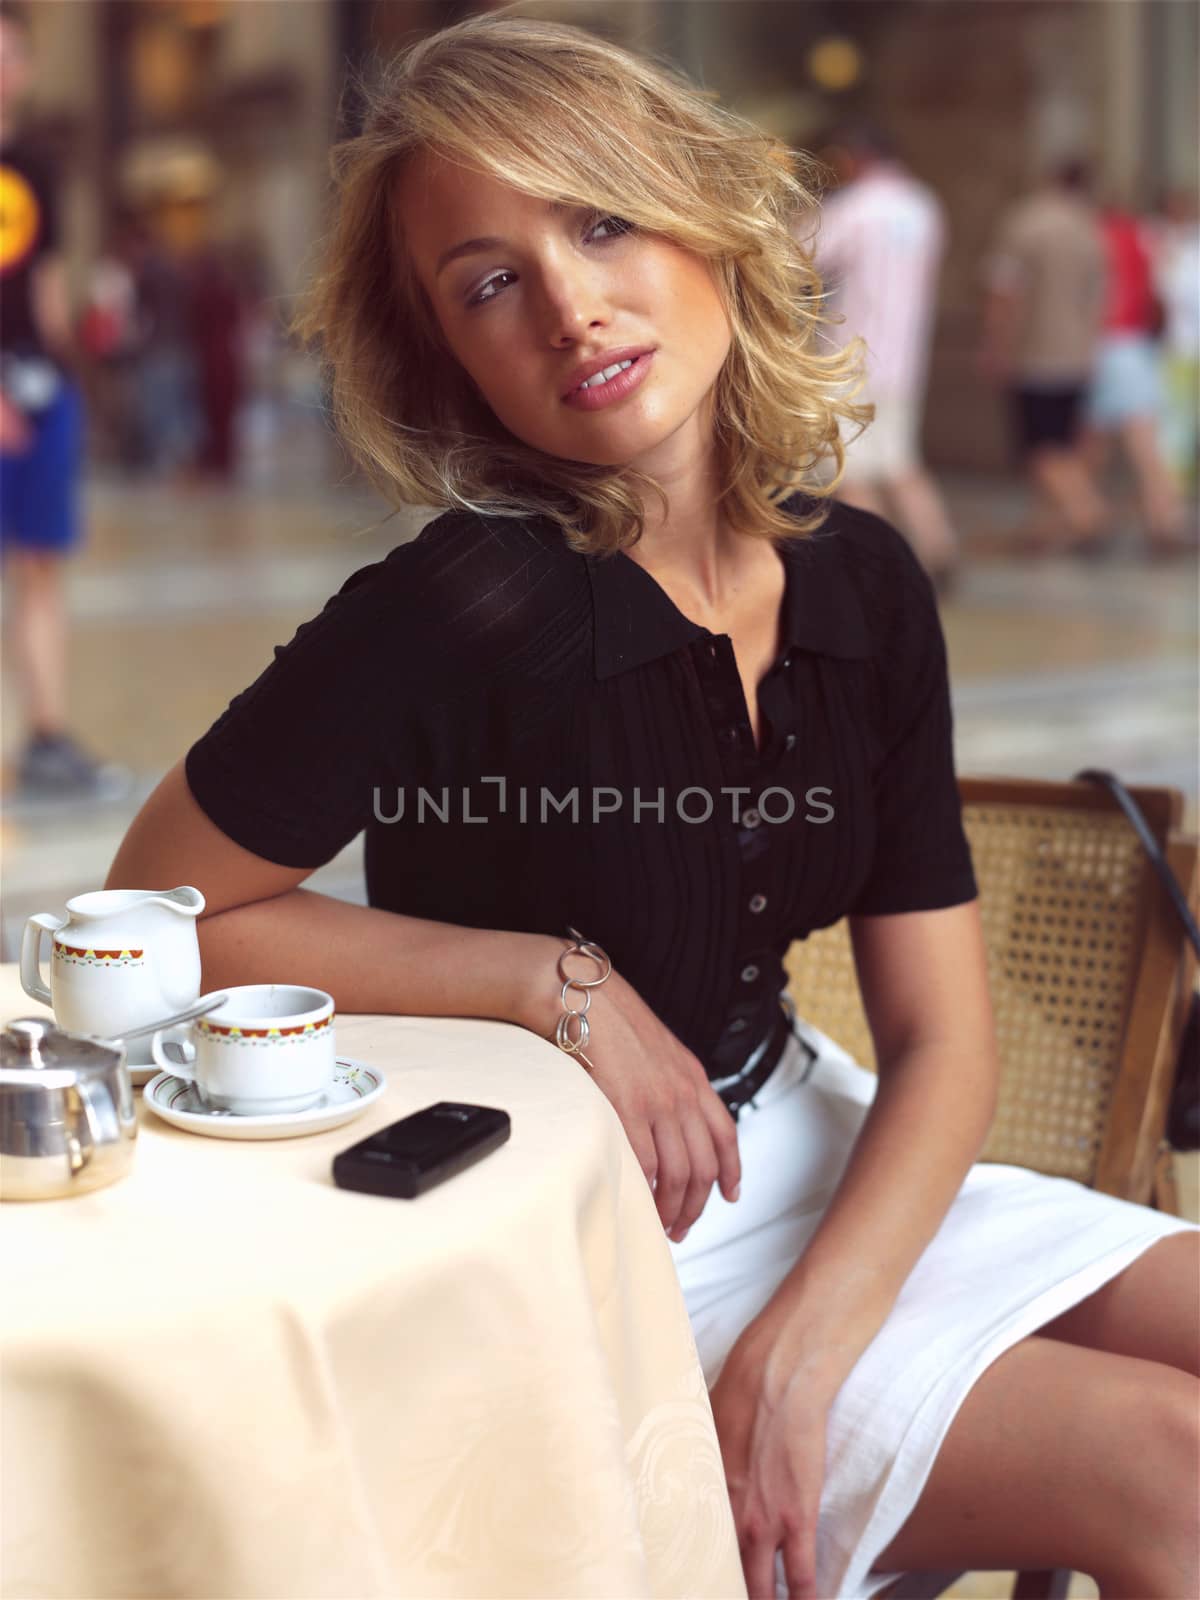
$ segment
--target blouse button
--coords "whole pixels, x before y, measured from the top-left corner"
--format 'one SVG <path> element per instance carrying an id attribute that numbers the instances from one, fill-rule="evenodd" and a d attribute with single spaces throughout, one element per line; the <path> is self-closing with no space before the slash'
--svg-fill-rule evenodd
<path id="1" fill-rule="evenodd" d="M 732 1035 L 744 1032 L 748 1024 L 745 1018 L 738 1018 L 731 1022 L 728 1027 L 727 1032 Z"/>
<path id="2" fill-rule="evenodd" d="M 743 815 L 742 822 L 744 827 L 749 828 L 757 827 L 761 819 L 759 812 L 753 808 L 749 808 Z"/>
<path id="3" fill-rule="evenodd" d="M 738 732 L 737 727 L 725 727 L 721 732 L 721 738 L 726 742 L 732 744 L 736 743 L 738 739 Z"/>
<path id="4" fill-rule="evenodd" d="M 767 897 L 761 893 L 755 893 L 750 899 L 748 903 L 750 912 L 756 914 L 762 912 L 765 908 L 767 904 Z"/>
<path id="5" fill-rule="evenodd" d="M 797 741 L 795 733 L 789 733 L 786 737 L 784 743 L 785 750 L 790 751 L 795 747 Z"/>
<path id="6" fill-rule="evenodd" d="M 759 975 L 759 968 L 753 964 L 749 964 L 742 969 L 740 975 L 741 981 L 745 983 L 753 983 Z"/>

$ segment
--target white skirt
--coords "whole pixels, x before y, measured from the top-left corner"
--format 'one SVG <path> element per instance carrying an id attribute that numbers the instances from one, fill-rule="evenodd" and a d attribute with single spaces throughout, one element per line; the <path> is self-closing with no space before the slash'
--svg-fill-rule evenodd
<path id="1" fill-rule="evenodd" d="M 901 1575 L 868 1571 L 908 1519 L 927 1481 L 942 1441 L 973 1383 L 998 1356 L 1110 1280 L 1160 1239 L 1179 1231 L 1200 1232 L 1192 1223 L 1096 1192 L 1071 1179 L 1051 1178 L 1014 1165 L 978 1163 L 970 1169 L 940 1228 L 913 1269 L 883 1326 L 845 1380 L 828 1415 L 824 1480 L 816 1544 L 816 1583 L 821 1600 L 867 1600 Z M 684 1243 L 670 1244 L 706 1381 L 711 1389 L 736 1338 L 773 1295 L 814 1234 L 841 1176 L 879 1081 L 816 1027 L 797 1017 L 794 1028 L 817 1051 L 813 1064 L 795 1037 L 789 1040 L 777 1068 L 737 1122 L 742 1173 L 740 1198 L 730 1205 L 715 1187 Z M 787 1600 L 782 1552 L 777 1555 L 777 1597 Z"/>

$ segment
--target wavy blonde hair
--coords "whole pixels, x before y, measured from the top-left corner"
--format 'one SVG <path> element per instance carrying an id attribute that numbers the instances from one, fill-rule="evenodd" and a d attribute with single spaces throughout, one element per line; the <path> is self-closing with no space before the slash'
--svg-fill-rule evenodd
<path id="1" fill-rule="evenodd" d="M 838 418 L 865 425 L 872 408 L 852 403 L 861 386 L 860 341 L 820 353 L 823 294 L 812 251 L 788 226 L 814 209 L 824 168 L 729 110 L 665 61 L 638 55 L 576 26 L 495 12 L 469 17 L 407 47 L 368 88 L 363 132 L 332 147 L 336 201 L 332 228 L 320 244 L 317 273 L 291 324 L 300 338 L 318 348 L 327 372 L 333 422 L 348 451 L 392 504 L 472 509 L 482 515 L 546 516 L 559 526 L 570 549 L 586 554 L 628 548 L 643 534 L 642 498 L 653 491 L 670 511 L 663 486 L 634 467 L 568 461 L 527 445 L 499 422 L 445 342 L 435 312 L 406 255 L 394 194 L 404 162 L 423 150 L 481 172 L 532 196 L 596 208 L 664 237 L 708 260 L 732 329 L 731 348 L 713 387 L 712 416 L 722 515 L 735 531 L 769 539 L 809 535 L 824 521 L 845 460 Z M 776 505 L 799 488 L 814 500 L 812 510 L 797 518 Z M 818 468 L 832 457 L 836 471 L 818 482 Z"/>

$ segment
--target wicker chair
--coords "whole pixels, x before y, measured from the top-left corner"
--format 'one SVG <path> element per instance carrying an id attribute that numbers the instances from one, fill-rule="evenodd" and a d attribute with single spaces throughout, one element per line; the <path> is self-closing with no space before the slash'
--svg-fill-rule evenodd
<path id="1" fill-rule="evenodd" d="M 1163 1138 L 1176 1060 L 1197 965 L 1175 914 L 1133 831 L 1106 791 L 1085 783 L 962 778 L 963 818 L 976 868 L 1002 1069 L 998 1110 L 980 1160 L 1023 1165 L 1046 1174 L 1071 1178 L 1105 1193 L 1179 1214 L 1169 1146 Z M 789 988 L 799 1011 L 873 1071 L 874 1046 L 861 1003 L 846 921 L 794 943 L 788 955 Z M 1196 902 L 1198 842 L 1178 834 L 1184 802 L 1177 789 L 1131 789 L 1190 900 Z M 884 1591 L 879 1600 L 934 1600 L 962 1573 L 910 1573 Z M 1069 1571 L 1018 1573 L 1013 1600 L 1055 1600 L 1067 1594 Z"/>

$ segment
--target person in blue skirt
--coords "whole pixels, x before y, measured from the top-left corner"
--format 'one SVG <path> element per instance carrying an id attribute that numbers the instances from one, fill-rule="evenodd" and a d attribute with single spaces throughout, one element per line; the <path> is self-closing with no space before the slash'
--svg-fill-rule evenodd
<path id="1" fill-rule="evenodd" d="M 126 774 L 90 756 L 68 729 L 65 563 L 81 542 L 80 480 L 83 460 L 84 418 L 81 391 L 73 371 L 72 334 L 52 172 L 46 158 L 21 137 L 17 123 L 32 74 L 28 11 L 13 0 L 0 3 L 0 539 L 6 575 L 13 584 L 9 646 L 25 703 L 25 742 L 18 759 L 17 786 L 22 797 L 86 798 L 123 791 Z"/>

